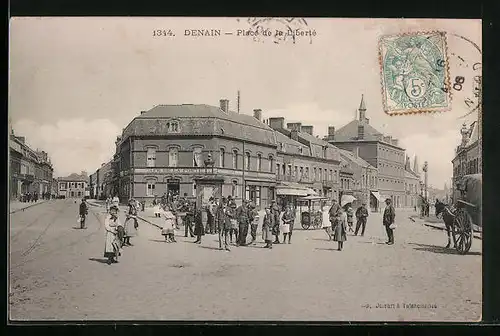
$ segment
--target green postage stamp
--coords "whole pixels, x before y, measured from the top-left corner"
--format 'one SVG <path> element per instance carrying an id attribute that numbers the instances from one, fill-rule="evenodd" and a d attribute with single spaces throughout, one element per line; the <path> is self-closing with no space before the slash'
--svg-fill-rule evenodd
<path id="1" fill-rule="evenodd" d="M 447 51 L 446 36 L 444 32 L 416 32 L 388 36 L 384 36 L 380 39 L 379 50 L 379 59 L 381 68 L 383 104 L 385 112 L 390 115 L 442 111 L 451 109 L 451 100 Z"/>

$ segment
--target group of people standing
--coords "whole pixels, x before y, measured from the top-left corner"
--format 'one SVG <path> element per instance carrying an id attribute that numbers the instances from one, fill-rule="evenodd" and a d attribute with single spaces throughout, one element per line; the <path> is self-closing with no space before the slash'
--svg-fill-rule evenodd
<path id="1" fill-rule="evenodd" d="M 347 241 L 347 231 L 352 232 L 356 237 L 361 228 L 361 236 L 364 236 L 368 215 L 369 217 L 365 202 L 354 213 L 352 209 L 352 203 L 347 203 L 339 205 L 334 198 L 332 205 L 329 210 L 329 222 L 323 223 L 323 227 L 331 240 L 338 242 L 338 251 L 342 251 L 344 242 Z M 394 244 L 395 212 L 391 199 L 387 198 L 385 202 L 386 206 L 383 216 L 383 224 L 386 230 L 388 240 L 386 244 L 390 245 Z M 352 228 L 353 226 L 354 214 L 357 220 L 355 231 Z"/>
<path id="2" fill-rule="evenodd" d="M 20 201 L 24 203 L 36 202 L 40 199 L 48 200 L 51 198 L 51 194 L 47 192 L 42 194 L 41 197 L 38 193 L 34 192 L 35 193 L 26 192 L 28 193 L 21 194 L 19 198 Z"/>
<path id="3" fill-rule="evenodd" d="M 107 212 L 104 224 L 106 232 L 106 238 L 104 256 L 109 264 L 118 262 L 118 258 L 121 254 L 124 246 L 133 246 L 129 239 L 138 235 L 138 230 L 139 226 L 137 218 L 138 206 L 136 200 L 132 199 L 129 200 L 128 209 L 126 212 L 127 216 L 125 222 L 122 224 L 118 216 L 119 208 L 118 206 L 119 200 L 111 199 L 107 204 Z"/>

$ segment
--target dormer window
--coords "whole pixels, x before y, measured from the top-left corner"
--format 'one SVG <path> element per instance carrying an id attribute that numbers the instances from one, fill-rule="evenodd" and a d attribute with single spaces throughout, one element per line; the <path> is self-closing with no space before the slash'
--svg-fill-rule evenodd
<path id="1" fill-rule="evenodd" d="M 179 122 L 177 121 L 170 121 L 166 123 L 167 129 L 167 131 L 170 133 L 178 133 L 179 131 Z"/>

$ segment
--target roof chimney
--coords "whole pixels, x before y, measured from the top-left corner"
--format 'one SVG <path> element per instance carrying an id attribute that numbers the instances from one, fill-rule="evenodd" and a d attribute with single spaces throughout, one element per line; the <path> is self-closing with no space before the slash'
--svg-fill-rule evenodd
<path id="1" fill-rule="evenodd" d="M 283 117 L 276 117 L 272 118 L 269 118 L 268 121 L 269 126 L 273 129 L 283 129 L 284 127 L 284 122 L 285 118 Z"/>
<path id="2" fill-rule="evenodd" d="M 225 99 L 220 99 L 220 108 L 223 112 L 228 113 L 229 113 L 229 100 Z"/>
<path id="3" fill-rule="evenodd" d="M 294 131 L 300 132 L 301 128 L 302 128 L 302 124 L 299 122 L 295 123 L 287 123 L 287 129 L 292 130 L 296 130 Z"/>
<path id="4" fill-rule="evenodd" d="M 308 133 L 306 134 L 313 135 L 313 126 L 302 126 L 301 128 L 301 132 Z"/>
<path id="5" fill-rule="evenodd" d="M 254 118 L 255 118 L 260 121 L 261 121 L 262 115 L 262 110 L 260 109 L 255 109 L 253 110 L 254 112 Z"/>
<path id="6" fill-rule="evenodd" d="M 364 125 L 358 125 L 358 140 L 363 140 L 364 138 Z"/>
<path id="7" fill-rule="evenodd" d="M 391 141 L 392 145 L 397 146 L 398 146 L 398 140 L 396 139 L 392 139 Z"/>
<path id="8" fill-rule="evenodd" d="M 335 127 L 333 126 L 329 126 L 328 129 L 327 141 L 333 141 L 335 137 Z"/>
<path id="9" fill-rule="evenodd" d="M 141 115 L 147 112 L 145 111 L 141 111 L 140 113 Z"/>

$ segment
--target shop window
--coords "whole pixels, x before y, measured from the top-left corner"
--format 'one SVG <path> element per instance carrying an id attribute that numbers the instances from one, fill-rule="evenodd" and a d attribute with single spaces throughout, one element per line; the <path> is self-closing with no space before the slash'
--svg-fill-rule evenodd
<path id="1" fill-rule="evenodd" d="M 156 149 L 152 148 L 147 148 L 147 167 L 155 167 L 156 157 Z"/>
<path id="2" fill-rule="evenodd" d="M 178 149 L 176 148 L 171 148 L 169 152 L 169 166 L 172 167 L 177 167 L 178 165 Z"/>
<path id="3" fill-rule="evenodd" d="M 155 182 L 151 181 L 148 181 L 147 183 L 147 187 L 146 196 L 154 196 L 155 192 Z"/>

